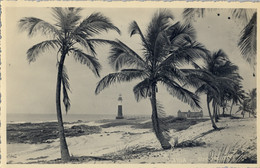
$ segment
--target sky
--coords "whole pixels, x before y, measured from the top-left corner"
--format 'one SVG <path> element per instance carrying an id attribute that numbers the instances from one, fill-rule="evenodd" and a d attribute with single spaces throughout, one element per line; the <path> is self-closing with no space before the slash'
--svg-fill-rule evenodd
<path id="1" fill-rule="evenodd" d="M 33 45 L 47 38 L 40 35 L 29 38 L 25 32 L 18 31 L 18 21 L 23 17 L 37 17 L 52 23 L 53 21 L 50 8 L 20 8 L 10 7 L 6 9 L 6 44 L 7 64 L 6 68 L 7 84 L 7 113 L 51 114 L 56 114 L 55 94 L 57 73 L 56 60 L 56 52 L 52 51 L 43 53 L 37 58 L 36 62 L 29 64 L 26 58 L 26 51 Z M 95 95 L 94 91 L 99 80 L 109 73 L 113 72 L 113 69 L 109 66 L 107 58 L 109 55 L 109 46 L 96 46 L 97 57 L 102 65 L 101 78 L 96 78 L 92 72 L 85 66 L 77 62 L 71 57 L 67 57 L 65 62 L 68 72 L 72 93 L 69 94 L 71 101 L 71 108 L 68 114 L 117 114 L 117 99 L 119 94 L 122 94 L 123 100 L 123 111 L 124 115 L 147 115 L 151 114 L 151 106 L 148 98 L 136 103 L 133 92 L 133 86 L 138 83 L 138 79 L 129 83 L 122 83 L 113 85 L 103 91 L 99 95 Z M 195 19 L 193 24 L 197 34 L 197 41 L 201 43 L 210 51 L 215 51 L 222 49 L 229 57 L 230 61 L 239 66 L 239 72 L 244 79 L 242 83 L 246 91 L 256 87 L 256 78 L 252 77 L 253 70 L 242 57 L 237 46 L 240 32 L 243 28 L 239 20 L 234 20 L 227 9 L 221 9 L 206 13 L 205 17 Z M 122 41 L 134 50 L 141 54 L 141 42 L 139 36 L 134 36 L 130 37 L 128 30 L 129 25 L 134 19 L 138 24 L 142 31 L 146 33 L 146 28 L 157 9 L 151 8 L 85 8 L 81 13 L 83 18 L 88 16 L 94 12 L 100 12 L 111 19 L 111 20 L 121 31 L 121 36 L 114 32 L 104 33 L 97 37 L 113 40 L 117 38 Z M 158 86 L 159 90 L 157 97 L 165 109 L 167 115 L 176 115 L 178 110 L 185 111 L 189 110 L 193 111 L 188 105 L 183 103 L 176 98 L 169 95 L 163 86 Z M 175 17 L 174 22 L 183 21 L 182 14 L 183 8 L 169 8 Z M 201 105 L 204 115 L 208 115 L 205 100 L 205 95 L 201 95 Z M 64 107 L 63 112 L 65 113 Z"/>

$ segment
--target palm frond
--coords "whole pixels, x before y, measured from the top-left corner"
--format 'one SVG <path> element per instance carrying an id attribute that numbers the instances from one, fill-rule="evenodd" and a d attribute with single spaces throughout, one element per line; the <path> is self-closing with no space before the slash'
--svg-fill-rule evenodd
<path id="1" fill-rule="evenodd" d="M 21 31 L 27 31 L 29 37 L 33 36 L 39 32 L 40 32 L 44 35 L 52 35 L 53 37 L 53 38 L 60 35 L 60 34 L 59 30 L 54 27 L 54 26 L 47 22 L 41 19 L 33 17 L 25 17 L 21 19 L 20 20 L 18 25 Z"/>
<path id="2" fill-rule="evenodd" d="M 232 17 L 236 19 L 240 22 L 241 22 L 245 25 L 249 22 L 252 17 L 253 13 L 254 15 L 254 10 L 252 9 L 241 8 L 237 8 L 235 9 L 231 9 L 231 11 Z"/>
<path id="3" fill-rule="evenodd" d="M 134 86 L 133 90 L 135 97 L 136 100 L 138 101 L 142 99 L 143 98 L 148 98 L 146 97 L 150 96 L 150 91 L 151 81 L 149 79 L 145 79 L 139 83 L 138 84 Z"/>
<path id="4" fill-rule="evenodd" d="M 229 62 L 227 62 L 222 66 L 217 67 L 215 68 L 215 72 L 214 74 L 218 76 L 224 76 L 232 78 L 234 77 L 234 79 L 241 79 L 242 77 L 237 73 L 238 69 L 238 66 L 237 66 L 232 63 L 228 61 Z"/>
<path id="5" fill-rule="evenodd" d="M 179 44 L 183 41 L 187 41 L 191 42 L 191 41 L 196 39 L 196 33 L 194 27 L 189 24 L 182 24 L 179 22 L 176 23 L 167 29 L 167 33 L 169 36 L 169 40 L 170 40 L 172 44 L 178 43 Z"/>
<path id="6" fill-rule="evenodd" d="M 170 22 L 169 23 L 170 18 L 172 21 L 174 18 L 174 17 L 169 10 L 165 9 L 166 10 L 160 10 L 154 14 L 154 15 L 147 29 L 147 36 L 146 34 L 145 39 L 147 39 L 147 43 L 150 49 L 153 50 L 155 48 L 155 44 L 157 37 L 160 33 L 161 32 L 165 31 L 169 26 Z"/>
<path id="7" fill-rule="evenodd" d="M 214 92 L 215 96 L 216 95 L 219 93 L 219 89 L 216 83 L 216 81 L 218 81 L 217 77 L 215 76 L 211 73 L 205 69 L 181 69 L 182 72 L 186 74 L 187 82 L 186 86 L 187 85 L 190 85 L 196 88 L 197 88 L 196 94 L 204 93 L 209 94 Z M 205 90 L 206 91 L 201 90 L 203 87 Z"/>
<path id="8" fill-rule="evenodd" d="M 75 35 L 74 37 L 76 42 L 78 43 L 83 47 L 87 49 L 89 51 L 90 51 L 93 56 L 96 56 L 95 45 L 92 43 L 87 39 L 85 39 L 78 35 Z"/>
<path id="9" fill-rule="evenodd" d="M 183 12 L 183 16 L 186 22 L 191 23 L 193 20 L 194 22 L 194 18 L 197 16 L 198 17 L 204 17 L 206 10 L 205 8 L 185 8 Z"/>
<path id="10" fill-rule="evenodd" d="M 79 14 L 82 9 L 80 8 L 70 8 L 54 7 L 56 8 L 52 8 L 52 12 L 54 19 L 55 17 L 56 22 L 56 26 L 60 27 L 63 32 L 66 33 L 73 30 L 77 25 L 79 22 L 81 18 L 81 16 Z"/>
<path id="11" fill-rule="evenodd" d="M 70 105 L 70 100 L 68 95 L 68 91 L 72 91 L 70 89 L 69 78 L 68 76 L 66 67 L 63 65 L 62 79 L 63 91 L 63 102 L 65 107 L 66 113 L 67 113 L 70 108 L 71 104 Z"/>
<path id="12" fill-rule="evenodd" d="M 195 94 L 199 95 L 204 94 L 202 93 L 208 94 L 208 89 L 209 91 L 207 84 L 202 84 L 200 87 L 199 86 L 195 92 Z"/>
<path id="13" fill-rule="evenodd" d="M 139 27 L 139 26 L 136 21 L 134 21 L 130 24 L 129 29 L 130 37 L 134 35 L 135 34 L 139 34 L 141 38 L 143 44 L 147 50 L 150 50 L 148 46 L 147 42 L 140 28 Z"/>
<path id="14" fill-rule="evenodd" d="M 146 74 L 144 70 L 136 69 L 124 69 L 119 72 L 109 74 L 102 78 L 98 83 L 96 88 L 95 93 L 98 94 L 103 90 L 111 85 L 115 83 L 125 82 L 129 82 L 133 80 L 134 79 L 140 78 L 142 79 L 146 77 Z"/>
<path id="15" fill-rule="evenodd" d="M 44 41 L 37 44 L 33 46 L 29 49 L 28 48 L 27 55 L 27 60 L 30 62 L 28 63 L 34 62 L 39 55 L 41 53 L 52 48 L 53 49 L 60 47 L 60 43 L 56 40 L 46 40 L 48 41 Z"/>
<path id="16" fill-rule="evenodd" d="M 200 58 L 207 59 L 209 52 L 204 46 L 197 42 L 194 42 L 194 43 L 187 46 L 180 46 L 180 48 L 171 50 L 169 56 L 164 60 L 163 60 L 159 66 L 163 66 L 172 64 L 173 65 L 178 66 L 184 64 L 195 63 L 194 61 Z"/>
<path id="17" fill-rule="evenodd" d="M 169 65 L 166 66 L 161 66 L 159 70 L 158 68 L 157 71 L 158 71 L 156 77 L 157 75 L 160 79 L 161 74 L 162 75 L 164 76 L 165 75 L 172 79 L 177 80 L 182 84 L 183 84 L 187 83 L 187 79 L 186 75 L 187 76 L 182 70 L 177 68 L 177 67 Z"/>
<path id="18" fill-rule="evenodd" d="M 217 62 L 217 60 L 218 62 L 220 58 L 222 58 L 226 60 L 227 62 L 228 58 L 228 57 L 226 53 L 221 49 L 217 50 L 219 51 L 213 52 L 212 57 L 213 61 Z"/>
<path id="19" fill-rule="evenodd" d="M 160 81 L 161 83 L 166 86 L 167 90 L 173 97 L 177 97 L 177 98 L 185 103 L 187 103 L 193 108 L 200 108 L 199 102 L 200 104 L 199 98 L 198 96 L 186 89 L 182 87 L 176 82 L 170 79 L 166 76 L 165 76 L 160 79 Z"/>
<path id="20" fill-rule="evenodd" d="M 110 19 L 101 14 L 102 13 L 97 12 L 92 14 L 81 22 L 77 29 L 75 29 L 75 34 L 82 34 L 86 37 L 91 37 L 97 34 L 99 34 L 103 31 L 114 30 L 120 34 L 120 30 L 115 26 L 113 24 L 110 20 Z"/>
<path id="21" fill-rule="evenodd" d="M 133 66 L 133 65 L 140 68 L 147 68 L 147 64 L 146 63 L 139 55 L 126 45 L 122 42 L 118 40 L 117 43 L 112 44 L 112 47 L 110 52 L 109 61 L 110 65 L 116 70 L 118 70 L 124 66 Z"/>
<path id="22" fill-rule="evenodd" d="M 101 69 L 101 65 L 98 61 L 98 59 L 92 56 L 85 53 L 81 50 L 76 48 L 71 48 L 69 52 L 74 56 L 75 60 L 80 62 L 82 64 L 87 65 L 94 74 L 99 77 L 100 75 L 99 76 L 99 72 Z"/>
<path id="23" fill-rule="evenodd" d="M 165 31 L 161 31 L 163 32 L 159 32 L 154 42 L 153 54 L 148 57 L 148 58 L 152 63 L 152 60 L 156 61 L 153 63 L 158 64 L 159 61 L 160 63 L 162 59 L 163 60 L 168 53 L 168 52 L 165 48 L 170 45 L 170 41 L 168 39 L 167 35 Z"/>
<path id="24" fill-rule="evenodd" d="M 257 15 L 255 12 L 254 14 L 249 22 L 241 32 L 240 41 L 239 39 L 238 45 L 240 49 L 241 53 L 246 60 L 248 62 L 252 65 L 254 66 L 256 63 L 256 58 L 257 48 L 256 44 L 257 28 Z"/>
<path id="25" fill-rule="evenodd" d="M 169 134 L 170 128 L 167 122 L 166 123 L 167 118 L 166 117 L 166 113 L 164 109 L 164 107 L 162 103 L 159 103 L 161 102 L 157 100 L 156 103 L 157 110 L 158 116 L 158 121 L 160 126 L 159 129 L 161 129 L 161 130 L 166 138 L 166 139 L 170 139 L 170 135 Z"/>

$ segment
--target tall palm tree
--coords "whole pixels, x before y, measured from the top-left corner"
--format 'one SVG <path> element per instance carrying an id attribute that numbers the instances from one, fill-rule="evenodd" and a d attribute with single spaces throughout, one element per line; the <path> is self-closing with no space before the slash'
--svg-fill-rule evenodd
<path id="1" fill-rule="evenodd" d="M 70 100 L 67 92 L 70 91 L 69 80 L 64 63 L 67 56 L 74 56 L 75 60 L 85 65 L 98 77 L 101 66 L 95 56 L 96 54 L 94 45 L 98 39 L 93 39 L 94 35 L 101 33 L 103 31 L 114 30 L 120 32 L 118 28 L 114 26 L 108 18 L 99 13 L 94 13 L 82 20 L 80 14 L 82 8 L 52 8 L 52 13 L 56 23 L 53 25 L 41 19 L 33 17 L 28 17 L 22 18 L 19 22 L 19 26 L 22 31 L 27 31 L 29 37 L 31 37 L 38 33 L 52 38 L 49 40 L 43 41 L 31 47 L 27 52 L 27 58 L 30 63 L 36 61 L 37 57 L 43 52 L 50 49 L 57 49 L 57 61 L 58 69 L 56 91 L 56 106 L 60 144 L 61 157 L 64 162 L 71 160 L 65 137 L 62 117 L 61 104 L 61 86 L 63 90 L 63 101 L 67 113 L 70 107 Z M 89 51 L 90 54 L 87 53 L 78 47 L 81 47 Z"/>
<path id="2" fill-rule="evenodd" d="M 244 27 L 240 34 L 240 39 L 238 42 L 238 46 L 240 49 L 241 53 L 245 60 L 249 63 L 255 68 L 256 62 L 256 53 L 257 49 L 256 44 L 256 40 L 257 34 L 256 36 L 257 26 L 257 14 L 255 10 L 243 8 L 238 8 L 240 9 L 230 9 L 229 11 L 232 16 L 235 19 L 240 21 L 237 22 L 243 25 Z M 215 11 L 218 9 L 202 8 L 185 8 L 183 12 L 183 16 L 185 20 L 189 23 L 193 22 L 195 17 L 203 17 L 209 12 Z"/>
<path id="3" fill-rule="evenodd" d="M 102 79 L 98 84 L 96 90 L 96 94 L 100 93 L 103 89 L 116 82 L 128 82 L 134 79 L 141 79 L 142 81 L 135 86 L 133 90 L 136 100 L 138 101 L 142 98 L 150 98 L 152 109 L 152 121 L 155 134 L 163 149 L 169 149 L 171 146 L 162 133 L 157 112 L 156 94 L 158 91 L 157 85 L 159 83 L 165 86 L 167 90 L 172 96 L 176 97 L 184 102 L 189 104 L 193 107 L 199 107 L 199 100 L 196 95 L 182 86 L 182 84 L 190 82 L 181 68 L 183 64 L 191 63 L 195 65 L 195 60 L 200 58 L 206 54 L 207 50 L 200 44 L 194 41 L 195 35 L 194 29 L 188 25 L 182 25 L 178 22 L 172 25 L 171 21 L 175 17 L 167 10 L 160 10 L 155 13 L 146 30 L 146 34 L 143 34 L 136 21 L 131 22 L 129 29 L 130 36 L 137 34 L 141 37 L 143 52 L 141 56 L 122 42 L 118 40 L 112 46 L 111 52 L 109 57 L 109 61 L 112 66 L 117 72 L 109 74 Z M 125 67 L 129 67 L 126 70 Z"/>
<path id="4" fill-rule="evenodd" d="M 240 81 L 241 78 L 237 72 L 238 68 L 237 66 L 232 64 L 228 59 L 227 55 L 221 50 L 218 50 L 220 51 L 215 52 L 209 56 L 205 63 L 206 63 L 205 67 L 193 71 L 193 74 L 190 75 L 190 77 L 198 79 L 201 81 L 201 84 L 198 88 L 196 92 L 197 94 L 204 93 L 207 95 L 207 105 L 213 128 L 216 129 L 218 128 L 213 120 L 214 115 L 215 119 L 216 123 L 217 121 L 217 109 L 219 109 L 215 106 L 223 106 L 223 102 L 227 101 L 226 100 L 229 95 L 234 95 L 236 92 L 235 88 Z M 210 104 L 212 100 L 213 112 L 213 116 L 212 115 L 210 109 Z"/>

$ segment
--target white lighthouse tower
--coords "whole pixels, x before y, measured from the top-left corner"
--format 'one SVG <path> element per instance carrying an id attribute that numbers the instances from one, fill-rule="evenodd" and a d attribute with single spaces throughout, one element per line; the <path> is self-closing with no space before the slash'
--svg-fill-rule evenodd
<path id="1" fill-rule="evenodd" d="M 123 102 L 122 96 L 123 95 L 119 94 L 118 101 L 118 113 L 116 119 L 123 119 L 124 117 L 123 118 L 123 114 L 122 111 L 123 113 L 122 108 L 122 100 Z"/>

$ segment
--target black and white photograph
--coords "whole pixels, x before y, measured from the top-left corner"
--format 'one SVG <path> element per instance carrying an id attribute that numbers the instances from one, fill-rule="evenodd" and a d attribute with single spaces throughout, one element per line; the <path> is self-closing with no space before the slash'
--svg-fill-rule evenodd
<path id="1" fill-rule="evenodd" d="M 16 164 L 108 164 L 165 164 L 173 166 L 177 164 L 219 164 L 223 165 L 231 164 L 257 167 L 257 118 L 257 17 L 258 13 L 257 5 L 246 7 L 242 4 L 237 7 L 214 7 L 214 5 L 206 7 L 176 6 L 172 3 L 149 7 L 152 3 L 142 3 L 138 6 L 125 5 L 113 7 L 112 3 L 104 2 L 103 6 L 74 5 L 40 6 L 29 6 L 8 5 L 3 8 L 4 16 L 4 32 L 2 32 L 4 51 L 2 57 L 2 83 L 3 89 L 2 102 L 6 106 L 2 112 L 3 137 L 5 165 L 10 166 Z"/>

